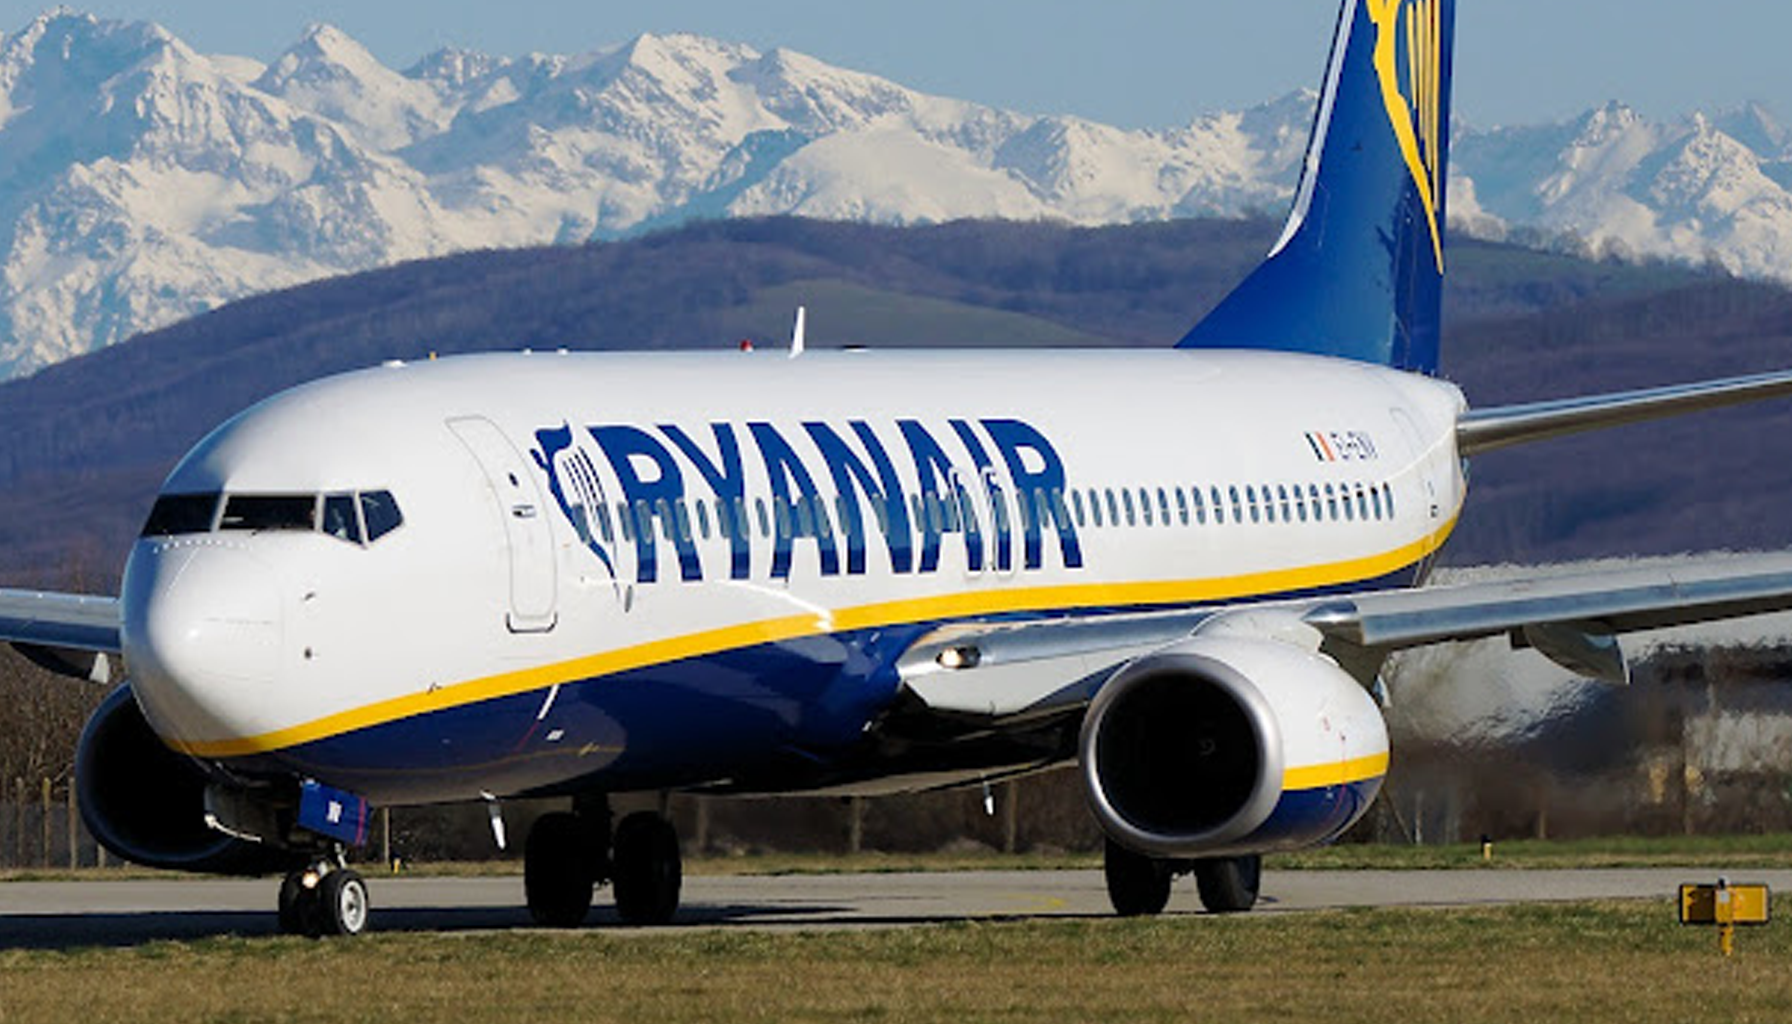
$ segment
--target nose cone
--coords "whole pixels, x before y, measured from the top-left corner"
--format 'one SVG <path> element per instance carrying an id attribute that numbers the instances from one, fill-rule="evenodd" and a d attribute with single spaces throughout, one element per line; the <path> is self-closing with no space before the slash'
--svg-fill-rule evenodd
<path id="1" fill-rule="evenodd" d="M 279 676 L 283 646 L 281 593 L 270 567 L 235 543 L 209 538 L 140 543 L 127 566 L 123 590 L 123 651 L 136 693 L 153 728 L 167 740 L 185 742 L 232 739 L 245 734 Z"/>

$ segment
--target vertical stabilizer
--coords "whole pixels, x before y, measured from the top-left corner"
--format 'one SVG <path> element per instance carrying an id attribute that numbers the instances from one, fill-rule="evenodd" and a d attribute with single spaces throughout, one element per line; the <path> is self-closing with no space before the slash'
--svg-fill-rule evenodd
<path id="1" fill-rule="evenodd" d="M 1179 347 L 1272 349 L 1339 356 L 1426 373 L 1436 372 L 1444 245 L 1454 0 L 1344 0 L 1315 125 L 1290 221 L 1268 259 L 1180 342 Z"/>

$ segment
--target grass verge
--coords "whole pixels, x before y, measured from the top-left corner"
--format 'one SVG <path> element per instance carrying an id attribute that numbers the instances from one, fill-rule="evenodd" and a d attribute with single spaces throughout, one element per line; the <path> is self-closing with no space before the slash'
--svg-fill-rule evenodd
<path id="1" fill-rule="evenodd" d="M 1559 869 L 1635 867 L 1675 867 L 1725 869 L 1792 869 L 1792 834 L 1750 836 L 1614 837 L 1566 841 L 1526 840 L 1494 843 L 1491 859 L 1484 859 L 1478 843 L 1439 846 L 1347 845 L 1273 856 L 1266 863 L 1275 870 Z M 781 875 L 999 870 L 1067 870 L 1100 868 L 1099 853 L 1042 852 L 1007 855 L 991 851 L 911 854 L 869 852 L 856 855 L 821 853 L 758 853 L 739 856 L 695 856 L 685 859 L 685 874 L 695 876 Z M 0 870 L 0 882 L 202 877 L 127 867 L 123 868 L 64 870 Z M 407 864 L 405 875 L 469 877 L 521 875 L 520 859 L 476 862 L 427 862 Z M 378 873 L 379 865 L 362 865 L 363 872 Z"/>
<path id="2" fill-rule="evenodd" d="M 1323 1020 L 1330 1024 L 1388 1021 L 1589 1021 L 1779 1020 L 1792 1002 L 1792 933 L 1775 926 L 1742 933 L 1734 959 L 1720 959 L 1711 932 L 1678 927 L 1666 902 L 1546 905 L 1441 911 L 1393 909 L 1290 915 L 960 924 L 892 930 L 806 933 L 710 930 L 648 935 L 608 932 L 372 935 L 353 941 L 221 938 L 120 949 L 0 952 L 0 1019 L 12 1024 L 42 1021 L 379 1021 L 903 1021 L 1204 1021 Z"/>

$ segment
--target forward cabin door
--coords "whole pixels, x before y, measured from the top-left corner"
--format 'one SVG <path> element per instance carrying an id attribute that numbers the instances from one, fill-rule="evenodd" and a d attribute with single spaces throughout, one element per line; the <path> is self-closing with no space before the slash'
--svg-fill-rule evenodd
<path id="1" fill-rule="evenodd" d="M 512 632 L 544 632 L 553 629 L 557 618 L 556 569 L 549 519 L 536 480 L 515 447 L 492 422 L 482 417 L 464 417 L 447 420 L 447 425 L 468 449 L 483 470 L 502 523 L 509 553 L 510 587 L 507 623 Z"/>

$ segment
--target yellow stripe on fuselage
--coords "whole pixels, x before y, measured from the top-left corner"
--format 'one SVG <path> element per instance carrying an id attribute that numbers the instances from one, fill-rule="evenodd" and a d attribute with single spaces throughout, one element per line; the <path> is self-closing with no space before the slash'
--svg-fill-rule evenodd
<path id="1" fill-rule="evenodd" d="M 1376 755 L 1350 760 L 1285 770 L 1282 787 L 1284 792 L 1318 789 L 1351 784 L 1385 776 L 1390 762 L 1389 754 L 1385 751 Z"/>
<path id="2" fill-rule="evenodd" d="M 1390 575 L 1436 552 L 1454 527 L 1454 519 L 1438 531 L 1408 545 L 1380 555 L 1331 564 L 1201 580 L 1072 585 L 963 592 L 759 621 L 645 643 L 528 669 L 438 687 L 336 713 L 295 726 L 243 738 L 216 740 L 165 740 L 172 748 L 195 757 L 226 758 L 268 753 L 412 717 L 647 667 L 811 636 L 915 623 L 1017 613 L 1203 604 L 1254 596 L 1307 591 Z"/>

